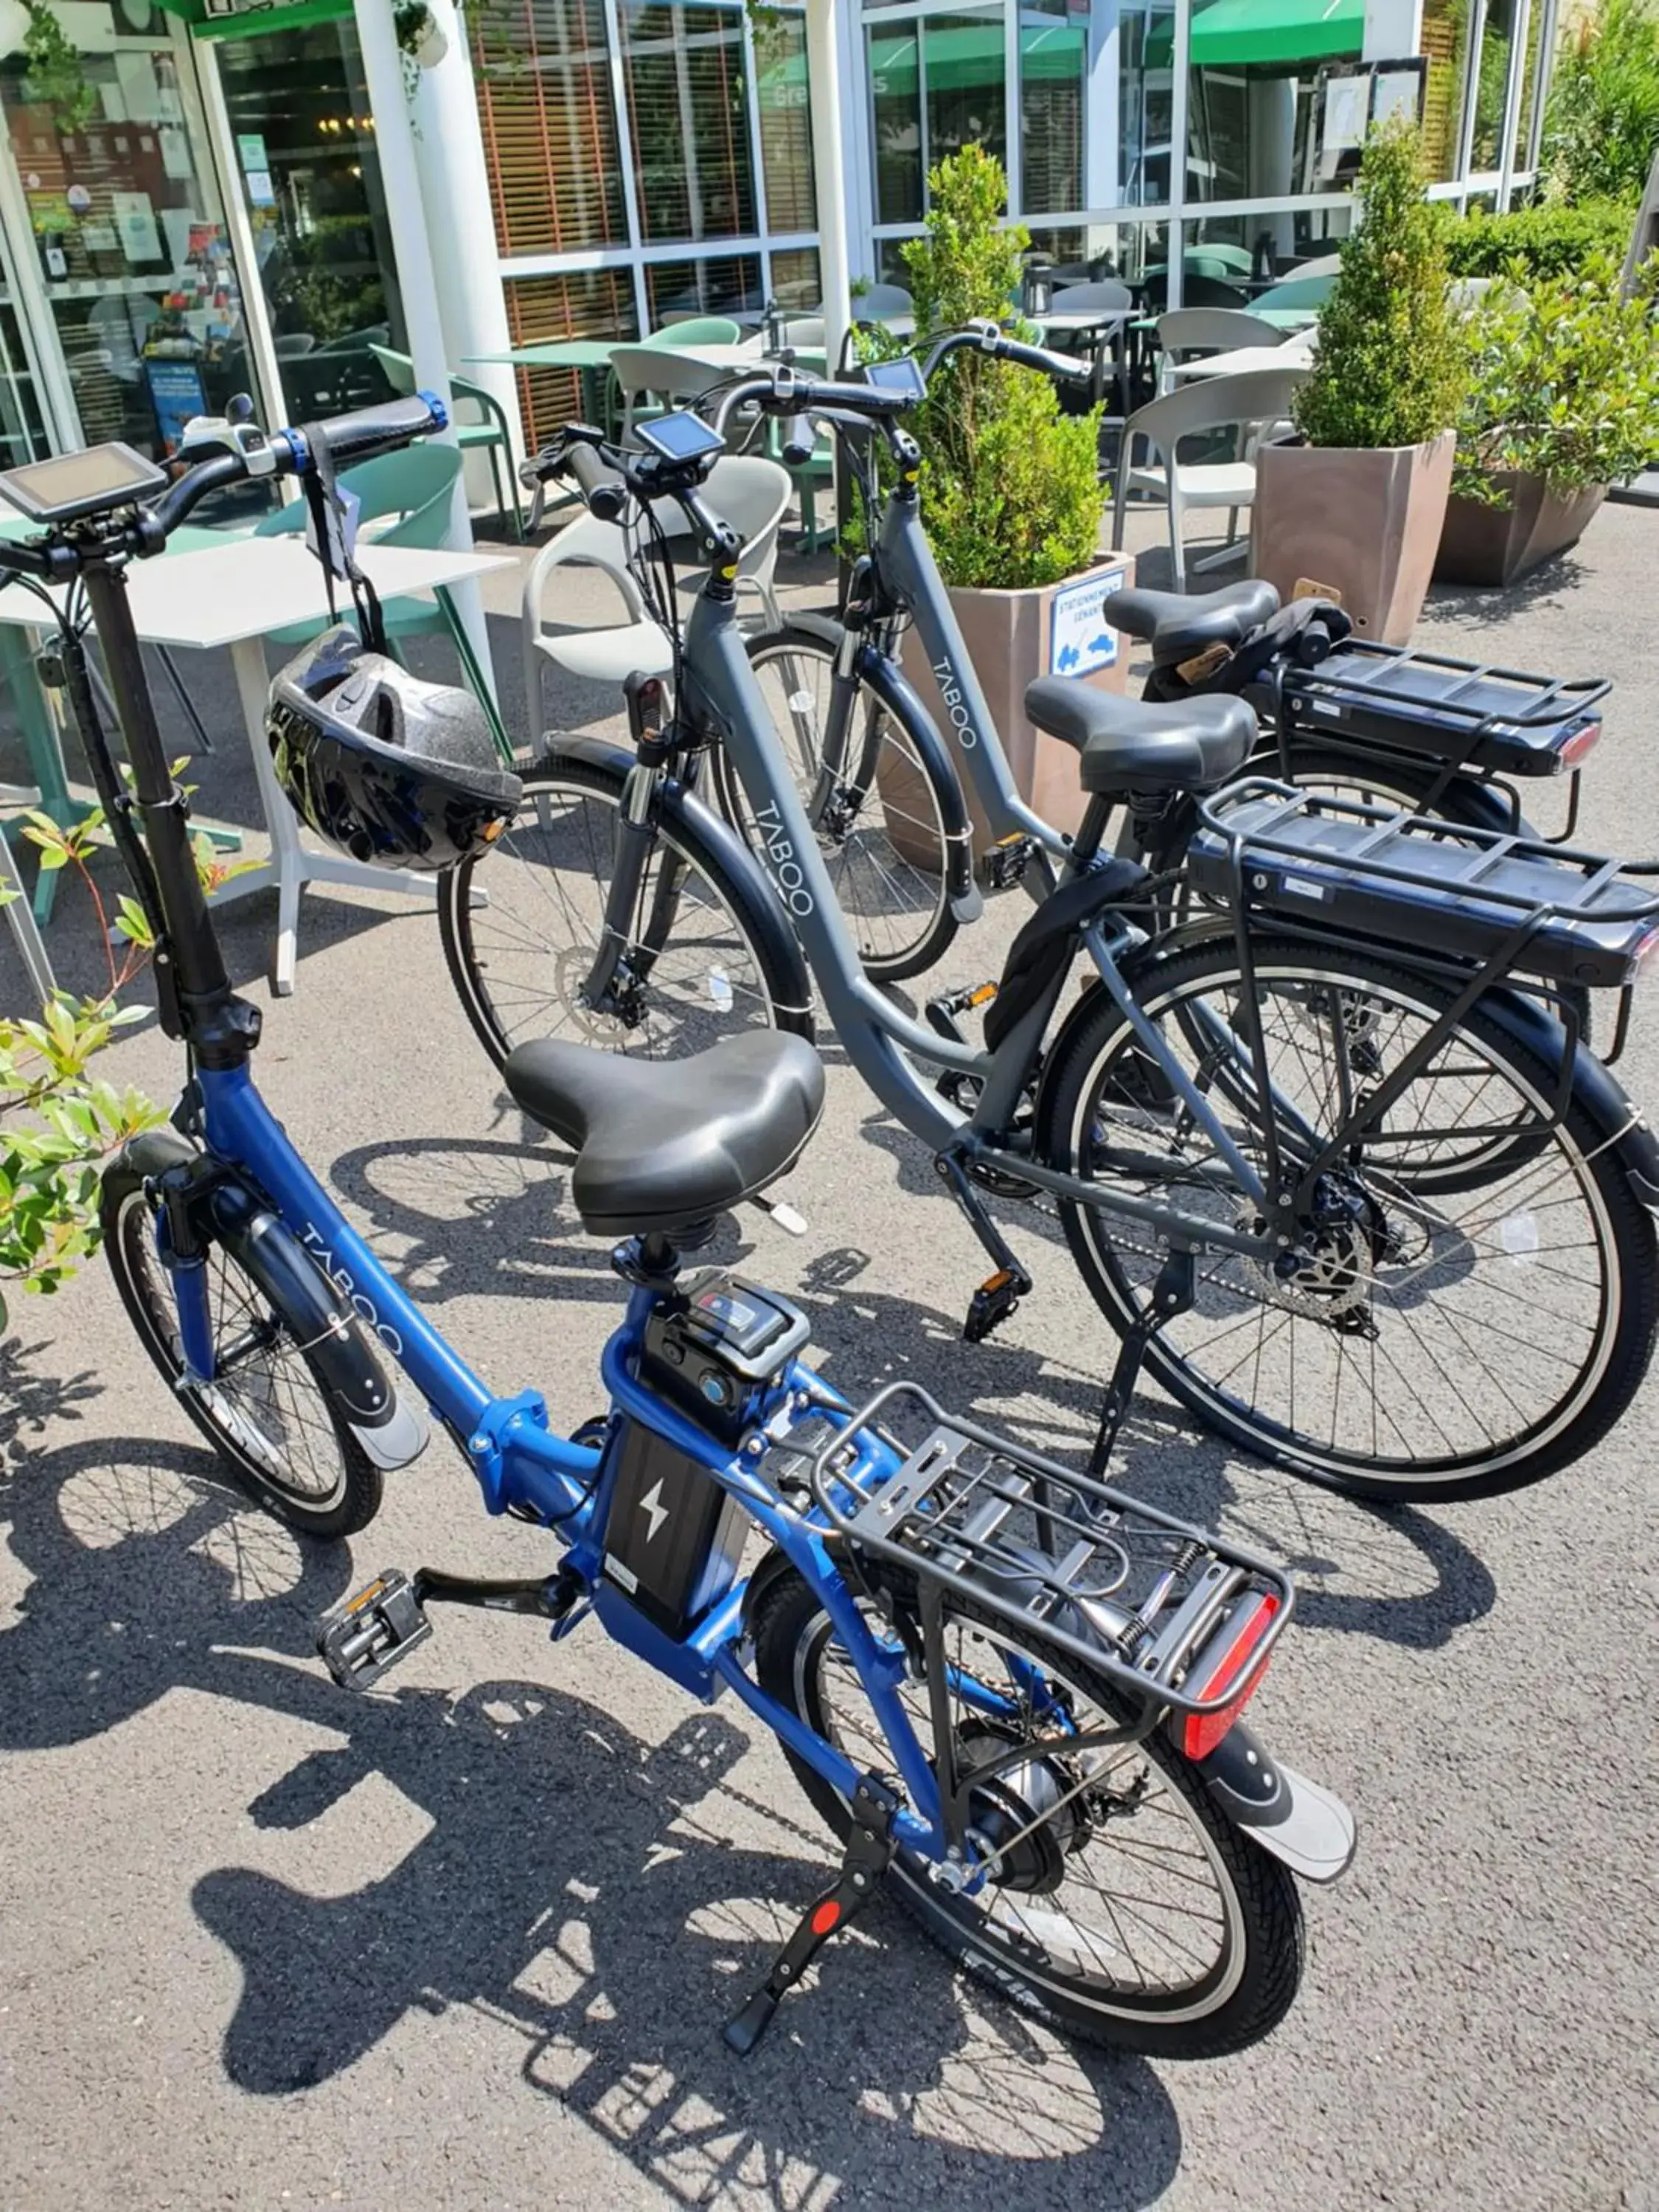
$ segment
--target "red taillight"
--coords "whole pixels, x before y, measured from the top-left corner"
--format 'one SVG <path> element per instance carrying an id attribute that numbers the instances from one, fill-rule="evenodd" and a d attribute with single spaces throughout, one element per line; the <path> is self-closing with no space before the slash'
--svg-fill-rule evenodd
<path id="1" fill-rule="evenodd" d="M 1237 1684 L 1237 1693 L 1218 1711 L 1184 1717 L 1181 1747 L 1188 1758 L 1202 1760 L 1222 1742 L 1265 1676 L 1265 1660 L 1258 1661 L 1256 1653 L 1279 1609 L 1278 1597 L 1264 1592 L 1243 1609 L 1231 1626 L 1231 1632 L 1215 1662 L 1197 1680 L 1189 1679 L 1185 1686 L 1188 1696 L 1206 1700 L 1223 1694 Z"/>
<path id="2" fill-rule="evenodd" d="M 1560 746 L 1557 757 L 1560 765 L 1565 768 L 1576 767 L 1597 744 L 1602 732 L 1602 722 L 1598 719 L 1589 722 Z"/>

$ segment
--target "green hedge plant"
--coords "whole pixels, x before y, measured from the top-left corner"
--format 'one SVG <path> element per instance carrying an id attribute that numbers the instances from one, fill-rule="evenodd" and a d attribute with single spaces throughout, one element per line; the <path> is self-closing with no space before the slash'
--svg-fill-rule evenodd
<path id="1" fill-rule="evenodd" d="M 1494 284 L 1467 318 L 1472 368 L 1459 417 L 1455 492 L 1489 504 L 1508 503 L 1494 477 L 1512 471 L 1544 477 L 1553 494 L 1564 495 L 1624 481 L 1659 459 L 1659 325 L 1656 325 L 1659 254 L 1650 259 L 1628 299 L 1621 295 L 1621 264 L 1604 252 L 1572 276 Z"/>
<path id="2" fill-rule="evenodd" d="M 1425 198 L 1416 131 L 1398 121 L 1373 132 L 1364 149 L 1358 185 L 1359 222 L 1343 249 L 1340 273 L 1320 315 L 1312 374 L 1294 395 L 1291 415 L 1299 431 L 1315 447 L 1370 449 L 1427 443 L 1452 427 L 1456 419 L 1463 376 L 1463 349 L 1449 300 L 1443 226 Z"/>
<path id="3" fill-rule="evenodd" d="M 935 379 L 915 428 L 925 457 L 921 487 L 925 521 L 943 577 L 955 586 L 1015 588 L 1057 583 L 1088 567 L 1097 555 L 1105 494 L 1097 475 L 1098 410 L 1077 417 L 1061 414 L 1054 383 L 1041 374 L 963 350 L 951 358 Z M 1008 191 L 1000 164 L 971 143 L 931 171 L 926 233 L 902 249 L 916 315 L 918 350 L 933 335 L 979 318 L 1009 320 L 1030 234 L 1021 225 L 1002 226 Z"/>
<path id="4" fill-rule="evenodd" d="M 1580 14 L 1559 56 L 1546 113 L 1543 158 L 1552 197 L 1574 204 L 1601 197 L 1633 204 L 1644 189 L 1659 137 L 1659 8 L 1653 0 L 1601 0 L 1600 7 Z"/>
<path id="5" fill-rule="evenodd" d="M 1550 200 L 1501 215 L 1477 210 L 1461 218 L 1446 207 L 1445 248 L 1449 268 L 1455 277 L 1495 276 L 1518 271 L 1528 281 L 1575 274 L 1599 254 L 1609 253 L 1622 260 L 1631 234 L 1634 215 L 1628 204 L 1596 198 L 1579 204 Z"/>

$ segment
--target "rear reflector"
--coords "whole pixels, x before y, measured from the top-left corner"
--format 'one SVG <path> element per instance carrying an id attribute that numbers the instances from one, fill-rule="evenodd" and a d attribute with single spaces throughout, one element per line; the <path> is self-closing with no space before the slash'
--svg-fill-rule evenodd
<path id="1" fill-rule="evenodd" d="M 1279 1609 L 1279 1598 L 1265 1592 L 1246 1604 L 1223 1632 L 1224 1640 L 1212 1662 L 1206 1653 L 1203 1674 L 1189 1678 L 1184 1686 L 1187 1695 L 1208 1701 L 1237 1686 L 1237 1694 L 1216 1711 L 1185 1716 L 1182 1727 L 1182 1748 L 1188 1758 L 1202 1760 L 1221 1743 L 1263 1679 L 1266 1669 L 1255 1656 Z"/>
<path id="2" fill-rule="evenodd" d="M 1590 721 L 1565 741 L 1559 750 L 1557 759 L 1563 767 L 1575 767 L 1592 750 L 1602 734 L 1602 724 L 1598 718 Z"/>

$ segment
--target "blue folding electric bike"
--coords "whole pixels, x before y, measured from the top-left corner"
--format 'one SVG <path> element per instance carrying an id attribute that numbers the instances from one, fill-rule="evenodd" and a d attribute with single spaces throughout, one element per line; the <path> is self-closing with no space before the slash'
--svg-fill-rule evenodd
<path id="1" fill-rule="evenodd" d="M 732 1691 L 767 1725 L 843 1850 L 836 1881 L 811 1907 L 726 2035 L 746 2051 L 820 1945 L 884 1885 L 964 1967 L 1071 2036 L 1174 2057 L 1231 2052 L 1266 2034 L 1292 2002 L 1303 1960 L 1295 1874 L 1331 1880 L 1352 1855 L 1353 1824 L 1338 1801 L 1272 1758 L 1237 1717 L 1291 1611 L 1292 1584 L 1273 1564 L 945 1413 L 914 1385 L 895 1384 L 855 1411 L 800 1360 L 808 1324 L 786 1298 L 696 1259 L 720 1215 L 783 1176 L 811 1136 L 823 1097 L 821 1063 L 802 1038 L 759 1032 L 665 1065 L 544 1040 L 511 1055 L 506 1079 L 524 1109 L 576 1149 L 570 1190 L 586 1231 L 612 1238 L 629 1303 L 601 1362 L 608 1411 L 562 1437 L 536 1391 L 498 1398 L 467 1368 L 349 1224 L 261 1100 L 250 1073 L 260 1016 L 232 991 L 191 857 L 186 803 L 168 773 L 127 604 L 125 576 L 211 490 L 252 476 L 297 475 L 356 599 L 365 647 L 376 647 L 377 611 L 334 530 L 333 465 L 395 448 L 443 423 L 437 403 L 416 398 L 267 437 L 242 418 L 191 426 L 177 483 L 123 447 L 106 447 L 0 477 L 0 491 L 44 526 L 3 556 L 11 581 L 58 585 L 63 670 L 118 845 L 156 933 L 160 1018 L 188 1054 L 188 1079 L 172 1127 L 134 1139 L 104 1176 L 105 1248 L 128 1312 L 177 1399 L 252 1495 L 304 1535 L 331 1539 L 362 1528 L 379 1505 L 383 1477 L 422 1449 L 431 1411 L 472 1466 L 488 1507 L 550 1532 L 562 1555 L 550 1571 L 508 1583 L 385 1572 L 323 1624 L 319 1646 L 338 1681 L 365 1689 L 430 1632 L 425 1607 L 440 1599 L 541 1617 L 561 1638 L 584 1618 L 703 1701 Z M 428 864 L 511 812 L 514 778 L 479 769 L 471 817 L 439 760 L 376 741 L 380 857 Z M 132 780 L 123 790 L 88 688 L 80 639 L 88 615 L 103 647 Z M 354 769 L 346 750 L 310 761 L 307 815 L 326 811 Z M 282 702 L 293 696 L 295 662 L 273 689 L 272 752 L 284 772 Z"/>

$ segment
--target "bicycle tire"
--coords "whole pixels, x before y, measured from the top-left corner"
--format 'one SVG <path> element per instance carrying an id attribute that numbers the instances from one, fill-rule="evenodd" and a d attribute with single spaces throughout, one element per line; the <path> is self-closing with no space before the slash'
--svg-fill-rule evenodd
<path id="1" fill-rule="evenodd" d="M 887 703 L 861 680 L 854 732 L 871 727 L 881 749 L 878 780 L 851 824 L 836 836 L 819 830 L 821 853 L 865 970 L 874 981 L 899 981 L 926 973 L 945 955 L 960 927 L 951 896 L 949 825 L 961 813 L 962 796 L 948 763 L 933 763 L 917 746 Z M 745 641 L 750 664 L 763 687 L 804 805 L 811 809 L 821 757 L 823 712 L 839 645 L 836 631 L 787 622 Z M 730 759 L 722 750 L 714 770 L 722 811 L 752 849 L 759 848 L 748 803 Z M 823 671 L 817 691 L 810 692 L 792 659 Z M 775 697 L 766 684 L 768 670 L 776 665 L 781 672 Z"/>
<path id="2" fill-rule="evenodd" d="M 758 1023 L 813 1037 L 810 997 L 794 939 L 759 869 L 746 881 L 701 834 L 694 817 L 683 811 L 658 829 L 659 842 L 705 886 L 749 972 L 733 981 L 716 946 L 705 964 L 705 991 L 647 1035 L 634 1038 L 621 1023 L 603 1022 L 574 1003 L 572 994 L 594 955 L 597 927 L 585 934 L 567 897 L 562 911 L 538 895 L 534 927 L 549 933 L 538 941 L 527 924 L 513 921 L 520 941 L 494 955 L 489 940 L 515 897 L 510 870 L 529 867 L 529 831 L 510 830 L 481 860 L 467 860 L 439 879 L 440 933 L 449 973 L 473 1030 L 493 1062 L 500 1067 L 515 1042 L 548 1035 L 574 1035 L 587 1042 L 627 1050 L 633 1041 L 672 1057 L 702 1049 L 727 1034 Z M 544 823 L 554 807 L 593 801 L 620 814 L 629 765 L 625 756 L 602 762 L 554 750 L 524 772 L 520 823 Z M 713 984 L 723 976 L 733 1019 L 726 1023 Z M 501 1004 L 510 958 L 513 1005 Z M 492 903 L 474 906 L 475 884 Z"/>
<path id="3" fill-rule="evenodd" d="M 1169 2058 L 1208 2058 L 1243 2050 L 1269 2034 L 1295 2000 L 1304 1964 L 1304 1942 L 1299 1898 L 1288 1870 L 1224 1820 L 1185 1757 L 1156 1730 L 1132 1755 L 1145 1757 L 1170 1793 L 1170 1810 L 1183 1816 L 1223 1899 L 1228 1945 L 1215 1967 L 1185 1994 L 1119 1985 L 1109 1998 L 1077 1976 L 1063 1977 L 1039 1961 L 1030 1927 L 1007 1931 L 994 1917 L 1017 1892 L 993 1887 L 988 1905 L 934 1884 L 922 1863 L 899 1853 L 888 1870 L 888 1891 L 926 1934 L 970 1975 L 1081 2042 Z M 823 1697 L 821 1665 L 833 1635 L 817 1595 L 797 1572 L 789 1569 L 769 1584 L 756 1605 L 753 1626 L 756 1674 L 762 1688 L 812 1732 L 836 1741 L 836 1720 Z M 1101 1679 L 1030 1631 L 1015 1638 L 994 1615 L 951 1593 L 945 1611 L 982 1637 L 986 1629 L 1121 1723 L 1121 1703 Z M 811 1803 L 838 1838 L 847 1835 L 849 1808 L 814 1767 L 784 1744 L 781 1747 Z M 1155 1866 L 1137 1851 L 1156 1852 L 1149 1836 L 1137 1836 L 1127 1848 L 1139 1915 L 1150 1921 Z M 1117 1848 L 1118 1821 L 1109 1820 L 1080 1847 L 1079 1863 Z M 1058 1890 L 1036 1895 L 1032 1923 L 1041 1931 L 1071 1886 L 1066 1879 Z M 929 1729 L 918 1713 L 920 1741 L 930 1741 Z"/>
<path id="4" fill-rule="evenodd" d="M 173 1162 L 172 1149 L 148 1166 L 141 1137 L 104 1171 L 100 1199 L 104 1252 L 124 1306 L 150 1358 L 185 1414 L 210 1442 L 240 1486 L 256 1502 L 300 1534 L 318 1541 L 337 1541 L 367 1528 L 382 1503 L 383 1477 L 330 1403 L 313 1359 L 289 1334 L 279 1316 L 266 1306 L 256 1285 L 222 1243 L 210 1246 L 207 1262 L 216 1347 L 222 1346 L 229 1322 L 237 1333 L 230 1340 L 246 1343 L 258 1330 L 268 1338 L 259 1354 L 242 1359 L 233 1371 L 252 1383 L 224 1379 L 205 1388 L 187 1382 L 179 1344 L 174 1301 L 154 1242 L 154 1208 L 145 1188 L 149 1174 Z M 331 1453 L 336 1462 L 332 1478 L 325 1489 L 280 1479 L 277 1463 L 291 1463 L 302 1447 L 306 1455 Z"/>
<path id="5" fill-rule="evenodd" d="M 1478 1005 L 1457 1025 L 1418 1079 L 1444 1092 L 1407 1091 L 1369 1158 L 1352 1165 L 1357 1214 L 1287 1275 L 1215 1249 L 1200 1260 L 1198 1303 L 1152 1340 L 1147 1373 L 1228 1442 L 1353 1495 L 1418 1502 L 1500 1495 L 1547 1477 L 1589 1451 L 1628 1407 L 1649 1366 L 1659 1312 L 1659 1256 L 1653 1221 L 1632 1194 L 1613 1147 L 1619 1133 L 1576 1087 L 1559 1127 L 1548 1126 L 1559 1074 Z M 1185 1152 L 1168 1091 L 1149 1098 L 1144 1053 L 1116 1006 L 1099 992 L 1085 1000 L 1056 1045 L 1037 1107 L 1036 1158 L 1085 1177 L 1109 1143 L 1141 1163 L 1154 1142 L 1166 1145 L 1163 1173 L 1140 1173 L 1144 1188 L 1192 1208 L 1204 1189 L 1224 1218 L 1244 1224 L 1243 1193 L 1198 1177 L 1201 1150 Z M 1285 1006 L 1285 1033 L 1294 1054 L 1310 1018 L 1334 1037 L 1346 991 L 1398 1011 L 1400 1045 L 1449 1004 L 1454 988 L 1368 951 L 1266 937 L 1253 949 L 1253 985 L 1263 1010 Z M 1511 1137 L 1516 1179 L 1507 1197 L 1486 1176 L 1467 1189 L 1425 1194 L 1411 1159 L 1437 1141 L 1452 1103 L 1462 1095 L 1498 1114 L 1511 1096 L 1534 1117 L 1526 1138 Z M 1120 1334 L 1139 1315 L 1162 1256 L 1102 1210 L 1065 1200 L 1059 1208 L 1072 1254 L 1097 1304 Z M 1195 1026 L 1204 994 L 1232 1005 L 1244 997 L 1231 938 L 1210 938 L 1146 962 L 1133 980 L 1139 1008 L 1173 1046 Z M 1253 1352 L 1248 1335 L 1225 1372 L 1207 1370 L 1258 1309 L 1252 1381 L 1228 1385 Z M 1565 1208 L 1577 1197 L 1591 1232 L 1583 1247 L 1569 1246 Z M 1236 1103 L 1239 1087 L 1210 1086 L 1211 1104 Z M 1233 1116 L 1233 1136 L 1247 1153 L 1259 1140 Z M 1261 1403 L 1263 1376 L 1289 1406 Z M 1408 1449 L 1413 1421 L 1431 1443 Z M 1318 1435 L 1304 1413 L 1323 1406 Z M 1562 1264 L 1582 1248 L 1593 1261 Z"/>

